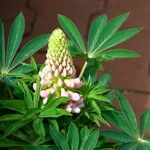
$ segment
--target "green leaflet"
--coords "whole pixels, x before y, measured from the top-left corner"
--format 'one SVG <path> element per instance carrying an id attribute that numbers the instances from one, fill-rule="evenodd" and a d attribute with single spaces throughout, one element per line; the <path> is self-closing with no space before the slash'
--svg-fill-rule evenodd
<path id="1" fill-rule="evenodd" d="M 4 28 L 3 23 L 0 19 L 0 68 L 3 68 L 5 63 L 5 45 L 4 32 Z"/>
<path id="2" fill-rule="evenodd" d="M 82 50 L 82 53 L 86 54 L 86 51 L 82 37 L 78 29 L 72 21 L 68 18 L 62 15 L 58 15 L 58 19 L 59 23 L 64 30 L 68 36 L 80 50 L 81 52 Z"/>
<path id="3" fill-rule="evenodd" d="M 6 66 L 4 67 L 8 68 L 16 53 L 18 48 L 19 48 L 20 43 L 22 39 L 25 27 L 25 22 L 24 17 L 22 13 L 22 11 L 16 18 L 11 27 L 9 34 L 7 48 L 6 62 Z"/>
<path id="4" fill-rule="evenodd" d="M 112 50 L 106 51 L 102 53 L 98 56 L 98 58 L 101 62 L 111 60 L 118 58 L 132 58 L 139 57 L 139 54 L 133 51 L 128 50 L 124 49 L 116 49 Z"/>
<path id="5" fill-rule="evenodd" d="M 97 17 L 92 23 L 90 27 L 88 38 L 88 47 L 89 51 L 91 51 L 95 49 L 95 46 L 101 35 L 101 33 L 103 29 L 107 22 L 107 17 L 106 15 L 102 15 L 102 16 Z"/>
<path id="6" fill-rule="evenodd" d="M 101 35 L 96 44 L 96 48 L 91 52 L 93 53 L 90 53 L 90 56 L 93 57 L 97 55 L 98 52 L 99 54 L 99 50 L 103 44 L 107 42 L 116 32 L 118 30 L 128 17 L 129 13 L 125 13 L 125 14 L 118 16 L 109 21 L 102 31 L 101 34 Z"/>
<path id="7" fill-rule="evenodd" d="M 26 113 L 26 106 L 23 100 L 0 100 L 0 104 L 3 105 L 4 109 L 5 108 L 19 112 L 23 114 Z"/>
<path id="8" fill-rule="evenodd" d="M 69 146 L 65 137 L 53 127 L 51 125 L 50 127 L 50 133 L 53 139 L 59 148 L 61 150 L 70 150 Z"/>
<path id="9" fill-rule="evenodd" d="M 71 150 L 78 150 L 79 144 L 79 135 L 78 130 L 74 123 L 71 123 L 68 130 L 67 139 L 70 149 Z"/>
<path id="10" fill-rule="evenodd" d="M 144 112 L 143 112 L 140 118 L 140 132 L 142 136 L 150 129 L 150 111 L 148 110 Z"/>
<path id="11" fill-rule="evenodd" d="M 24 62 L 23 61 L 31 56 L 40 49 L 48 43 L 49 34 L 44 34 L 46 35 L 42 35 L 38 37 L 33 39 L 24 46 L 19 52 L 13 61 L 9 68 L 9 70 L 11 70 L 16 67 L 16 66 L 20 64 L 20 62 Z"/>

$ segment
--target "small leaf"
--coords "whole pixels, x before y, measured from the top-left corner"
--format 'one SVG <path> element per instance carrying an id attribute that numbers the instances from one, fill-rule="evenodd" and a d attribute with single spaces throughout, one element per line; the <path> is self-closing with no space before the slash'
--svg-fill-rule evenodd
<path id="1" fill-rule="evenodd" d="M 104 118 L 106 118 L 107 121 L 111 123 L 115 126 L 122 130 L 123 131 L 127 134 L 136 139 L 137 138 L 137 134 L 135 134 L 135 130 L 134 132 L 133 127 L 131 127 L 131 125 L 128 121 L 125 115 L 120 112 L 110 111 L 112 112 L 108 111 L 105 111 L 107 112 L 103 112 L 103 114 L 102 114 Z"/>
<path id="2" fill-rule="evenodd" d="M 51 126 L 50 129 L 50 133 L 57 146 L 58 146 L 60 150 L 70 150 L 69 147 L 69 146 L 65 137 L 59 132 L 54 128 Z"/>
<path id="3" fill-rule="evenodd" d="M 97 95 L 90 93 L 88 96 L 89 99 L 93 99 L 98 101 L 102 101 L 106 102 L 111 103 L 110 100 L 106 97 L 99 95 Z"/>
<path id="4" fill-rule="evenodd" d="M 26 106 L 23 100 L 0 100 L 0 104 L 3 105 L 4 109 L 5 108 L 19 112 L 23 114 L 26 112 Z"/>
<path id="5" fill-rule="evenodd" d="M 88 39 L 88 48 L 91 52 L 95 47 L 95 45 L 99 39 L 101 35 L 102 30 L 106 24 L 107 22 L 107 17 L 106 15 L 102 15 L 102 16 L 97 17 L 92 23 L 90 27 Z"/>
<path id="6" fill-rule="evenodd" d="M 91 106 L 92 106 L 94 111 L 98 114 L 101 115 L 101 111 L 97 103 L 93 100 L 92 99 Z"/>
<path id="7" fill-rule="evenodd" d="M 131 106 L 127 100 L 123 95 L 121 92 L 118 92 L 119 97 L 119 101 L 123 112 L 126 117 L 127 117 L 128 121 L 131 125 L 135 133 L 135 135 L 139 136 L 139 134 L 137 122 L 135 114 Z"/>
<path id="8" fill-rule="evenodd" d="M 78 150 L 79 142 L 79 135 L 78 130 L 74 123 L 71 123 L 68 130 L 67 139 L 68 143 L 70 147 L 70 150 Z"/>
<path id="9" fill-rule="evenodd" d="M 7 114 L 9 115 L 4 115 L 0 117 L 0 122 L 9 121 L 9 122 L 12 121 L 20 120 L 23 116 L 24 115 L 16 114 Z"/>
<path id="10" fill-rule="evenodd" d="M 118 150 L 138 150 L 138 146 L 139 147 L 138 143 L 134 142 L 130 142 L 128 143 L 122 144 L 119 148 Z M 144 150 L 144 149 L 143 148 L 143 150 Z"/>
<path id="11" fill-rule="evenodd" d="M 7 48 L 6 63 L 6 67 L 10 67 L 9 66 L 15 55 L 22 39 L 25 27 L 25 22 L 24 17 L 22 13 L 22 11 L 16 18 L 11 27 L 9 34 Z"/>
<path id="12" fill-rule="evenodd" d="M 150 128 L 150 111 L 148 110 L 146 111 L 144 111 L 141 116 L 140 119 L 140 130 L 142 137 Z"/>
<path id="13" fill-rule="evenodd" d="M 101 35 L 96 44 L 96 49 L 94 49 L 91 55 L 92 57 L 95 56 L 100 53 L 100 49 L 104 43 L 106 43 L 116 32 L 118 30 L 128 17 L 129 13 L 125 13 L 125 14 L 118 16 L 109 21 L 102 31 L 101 34 Z"/>
<path id="14" fill-rule="evenodd" d="M 30 90 L 26 84 L 22 81 L 21 80 L 18 84 L 20 88 L 24 94 L 24 101 L 27 106 L 29 109 L 33 108 L 33 103 L 32 96 Z"/>
<path id="15" fill-rule="evenodd" d="M 27 120 L 23 120 L 16 122 L 12 124 L 7 128 L 5 132 L 5 136 L 7 136 L 13 133 L 19 129 L 27 124 L 33 120 L 31 119 Z"/>
<path id="16" fill-rule="evenodd" d="M 83 40 L 81 35 L 78 29 L 72 21 L 68 18 L 62 15 L 58 15 L 58 19 L 59 23 L 64 30 L 67 34 L 70 39 L 76 44 L 78 48 L 80 48 L 81 51 L 85 54 L 86 54 L 86 52 Z"/>
<path id="17" fill-rule="evenodd" d="M 101 134 L 107 139 L 111 140 L 115 140 L 117 142 L 125 143 L 129 142 L 133 142 L 133 139 L 132 139 L 127 135 L 121 132 L 119 132 L 111 130 L 105 130 L 107 131 L 102 131 Z"/>
<path id="18" fill-rule="evenodd" d="M 139 54 L 133 51 L 128 50 L 124 49 L 115 49 L 113 50 L 109 50 L 102 53 L 101 52 L 101 56 L 100 54 L 98 59 L 101 61 L 101 62 L 111 60 L 118 58 L 132 58 L 139 57 Z"/>
<path id="19" fill-rule="evenodd" d="M 66 115 L 70 115 L 70 113 L 63 109 L 51 108 L 53 109 L 48 109 L 40 113 L 39 117 L 42 118 L 47 118 L 52 117 L 50 118 L 55 118 Z"/>
<path id="20" fill-rule="evenodd" d="M 5 63 L 5 45 L 4 32 L 4 28 L 3 23 L 0 18 L 0 67 L 3 67 Z"/>
<path id="21" fill-rule="evenodd" d="M 33 125 L 34 130 L 43 140 L 45 137 L 45 130 L 43 124 L 42 120 L 43 121 L 44 120 L 37 118 L 38 119 L 34 120 Z"/>
<path id="22" fill-rule="evenodd" d="M 112 78 L 112 74 L 113 73 L 109 72 L 105 74 L 100 77 L 98 83 L 99 85 L 106 88 L 106 86 L 107 88 Z"/>
<path id="23" fill-rule="evenodd" d="M 35 53 L 40 49 L 45 46 L 48 42 L 49 34 L 45 34 L 40 36 L 36 38 L 35 38 L 26 44 L 19 52 L 13 61 L 9 68 L 9 70 L 11 70 L 21 63 L 26 59 L 33 55 Z"/>
<path id="24" fill-rule="evenodd" d="M 83 149 L 84 150 L 94 150 L 94 148 L 95 148 L 98 141 L 99 136 L 99 132 L 100 131 L 96 130 L 92 132 L 89 136 L 87 140 Z"/>
<path id="25" fill-rule="evenodd" d="M 20 73 L 25 74 L 31 72 L 32 70 L 31 66 L 27 65 L 29 64 L 22 63 L 22 64 L 14 69 L 10 72 L 9 71 L 10 75 L 12 73 L 17 73 L 20 74 L 18 73 L 22 74 Z M 9 74 L 8 73 L 8 75 L 9 75 Z"/>
<path id="26" fill-rule="evenodd" d="M 35 59 L 32 57 L 31 56 L 30 64 L 33 71 L 38 71 L 37 65 Z"/>
<path id="27" fill-rule="evenodd" d="M 0 147 L 2 148 L 3 147 L 5 149 L 4 147 L 8 147 L 6 148 L 10 147 L 13 148 L 11 147 L 15 147 L 20 146 L 17 142 L 4 137 L 0 137 Z"/>
<path id="28" fill-rule="evenodd" d="M 130 28 L 132 29 L 128 29 L 121 31 L 120 31 L 116 33 L 115 34 L 114 36 L 105 43 L 104 43 L 100 49 L 101 52 L 105 50 L 121 43 L 127 40 L 136 34 L 141 31 L 141 28 Z"/>

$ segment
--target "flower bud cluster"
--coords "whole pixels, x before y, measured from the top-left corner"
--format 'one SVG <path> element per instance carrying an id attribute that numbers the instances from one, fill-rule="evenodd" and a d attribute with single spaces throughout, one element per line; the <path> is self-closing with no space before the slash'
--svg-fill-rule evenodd
<path id="1" fill-rule="evenodd" d="M 72 58 L 69 52 L 67 44 L 67 40 L 65 35 L 63 31 L 61 29 L 57 29 L 52 32 L 52 33 L 49 39 L 48 49 L 47 51 L 45 65 L 43 69 L 39 72 L 41 88 L 40 95 L 43 99 L 43 102 L 44 106 L 47 102 L 49 96 L 55 92 L 58 97 L 61 96 L 67 97 L 70 99 L 69 103 L 66 107 L 66 110 L 70 112 L 76 113 L 80 113 L 81 109 L 84 105 L 82 95 L 74 91 L 79 88 L 82 87 L 83 83 L 82 82 L 79 78 L 75 78 L 76 71 L 74 66 L 73 63 Z M 33 89 L 36 90 L 36 83 L 33 84 Z"/>

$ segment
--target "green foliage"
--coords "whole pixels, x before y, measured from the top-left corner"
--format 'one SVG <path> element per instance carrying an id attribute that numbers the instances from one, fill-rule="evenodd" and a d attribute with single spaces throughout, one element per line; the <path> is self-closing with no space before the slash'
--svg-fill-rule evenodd
<path id="1" fill-rule="evenodd" d="M 0 147 L 8 147 L 16 149 L 35 150 L 39 149 L 48 150 L 113 150 L 129 150 L 148 150 L 150 146 L 150 137 L 147 135 L 150 127 L 150 111 L 148 110 L 143 113 L 140 118 L 140 124 L 138 127 L 134 111 L 129 103 L 122 93 L 115 89 L 110 89 L 109 84 L 112 78 L 112 73 L 107 73 L 97 78 L 97 72 L 103 69 L 102 62 L 119 58 L 129 58 L 140 57 L 136 52 L 120 48 L 112 48 L 115 46 L 127 40 L 139 32 L 142 28 L 131 28 L 123 30 L 119 29 L 127 19 L 129 14 L 129 12 L 116 17 L 108 21 L 106 15 L 98 16 L 91 24 L 88 36 L 87 47 L 84 43 L 84 41 L 80 32 L 74 23 L 68 18 L 62 15 L 58 15 L 58 20 L 68 37 L 68 45 L 72 56 L 81 57 L 85 62 L 85 63 L 78 78 L 83 78 L 83 86 L 78 89 L 72 89 L 82 95 L 83 99 L 84 107 L 81 108 L 80 114 L 69 113 L 65 108 L 71 98 L 64 97 L 60 97 L 55 93 L 49 96 L 47 104 L 43 104 L 40 95 L 41 85 L 38 73 L 43 66 L 41 64 L 37 64 L 32 55 L 48 43 L 49 34 L 45 34 L 33 39 L 20 49 L 19 47 L 24 34 L 25 24 L 24 14 L 20 13 L 13 22 L 9 34 L 5 53 L 4 29 L 2 21 L 0 19 L 0 80 L 1 84 L 0 93 L 0 111 L 1 115 L 0 120 Z M 102 123 L 108 125 L 112 124 L 120 130 L 112 130 L 100 131 L 99 128 Z M 120 104 L 118 109 L 113 106 L 112 101 L 118 99 Z M 33 82 L 36 83 L 36 92 L 31 87 Z M 32 57 L 28 64 L 23 62 L 27 58 Z"/>
<path id="2" fill-rule="evenodd" d="M 11 81 L 12 77 L 15 78 L 20 76 L 21 74 L 28 73 L 29 69 L 27 72 L 23 72 L 25 71 L 21 69 L 25 67 L 23 61 L 30 57 L 36 52 L 48 43 L 49 34 L 45 34 L 33 39 L 29 42 L 22 48 L 18 51 L 23 35 L 25 27 L 25 20 L 23 15 L 22 12 L 16 17 L 16 18 L 13 23 L 10 30 L 8 38 L 7 48 L 6 55 L 5 54 L 5 48 L 4 33 L 4 29 L 2 21 L 0 21 L 0 80 L 1 80 L 7 83 Z M 6 78 L 7 76 L 7 80 L 6 82 Z"/>
<path id="3" fill-rule="evenodd" d="M 139 55 L 135 52 L 129 50 L 123 49 L 109 49 L 127 40 L 136 34 L 142 29 L 140 28 L 132 28 L 120 31 L 118 31 L 122 25 L 127 19 L 129 15 L 129 13 L 125 13 L 112 19 L 109 21 L 107 21 L 107 16 L 105 15 L 100 16 L 95 19 L 91 24 L 88 37 L 88 45 L 86 49 L 81 34 L 78 29 L 72 21 L 68 18 L 64 16 L 60 15 L 58 15 L 58 19 L 61 26 L 71 40 L 69 43 L 70 47 L 71 50 L 70 50 L 74 57 L 75 56 L 79 56 L 86 61 L 86 65 L 87 69 L 86 69 L 84 74 L 84 78 L 86 78 L 90 75 L 91 77 L 95 78 L 96 72 L 102 68 L 101 64 L 102 62 L 118 58 L 130 58 L 139 57 Z M 83 75 L 82 73 L 81 76 Z"/>
<path id="4" fill-rule="evenodd" d="M 98 130 L 88 131 L 90 130 L 86 127 L 83 127 L 80 132 L 78 130 L 74 123 L 71 123 L 68 129 L 67 135 L 67 139 L 66 136 L 59 132 L 53 127 L 50 127 L 50 132 L 53 139 L 59 148 L 61 150 L 94 150 L 98 141 L 99 137 L 99 132 Z"/>
<path id="5" fill-rule="evenodd" d="M 118 92 L 117 92 L 120 105 L 121 109 L 120 111 L 109 112 L 105 112 L 104 115 L 107 120 L 114 125 L 119 128 L 122 132 L 110 130 L 104 131 L 101 133 L 105 138 L 109 139 L 114 140 L 120 143 L 119 150 L 129 149 L 142 150 L 140 149 L 147 150 L 150 145 L 150 143 L 149 139 L 146 138 L 146 133 L 150 127 L 149 124 L 149 118 L 148 120 L 149 115 L 149 111 L 147 111 L 143 112 L 143 113 L 140 120 L 140 126 L 141 132 L 138 128 L 136 118 L 132 108 L 128 101 L 126 100 L 122 93 Z"/>

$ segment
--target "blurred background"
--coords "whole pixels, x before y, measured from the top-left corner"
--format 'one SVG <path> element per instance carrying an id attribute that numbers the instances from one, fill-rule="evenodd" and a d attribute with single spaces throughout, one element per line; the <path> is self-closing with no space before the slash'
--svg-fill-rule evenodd
<path id="1" fill-rule="evenodd" d="M 150 4 L 150 0 L 91 0 L 27 0 L 0 0 L 0 18 L 4 21 L 6 35 L 7 37 L 11 23 L 21 10 L 25 16 L 26 22 L 26 29 L 23 41 L 23 45 L 27 41 L 41 34 L 50 32 L 56 28 L 59 27 L 57 19 L 57 14 L 61 14 L 65 15 L 75 22 L 79 28 L 83 35 L 85 40 L 86 41 L 90 24 L 93 19 L 98 16 L 102 14 L 107 14 L 108 18 L 111 18 L 126 12 L 131 11 L 129 18 L 122 28 L 134 27 L 136 26 L 145 28 L 140 33 L 128 41 L 118 46 L 118 47 L 125 48 L 131 50 L 136 50 L 142 57 L 135 59 L 116 60 L 104 63 L 104 71 L 100 72 L 100 74 L 110 71 L 112 71 L 113 77 L 111 84 L 111 87 L 115 87 L 124 90 L 125 95 L 129 100 L 133 106 L 135 110 L 138 117 L 142 111 L 146 109 L 150 109 L 150 10 L 149 8 Z M 35 56 L 38 62 L 44 62 L 45 56 L 46 48 L 37 53 Z M 79 71 L 82 66 L 82 62 L 76 59 L 74 60 L 76 67 Z"/>

